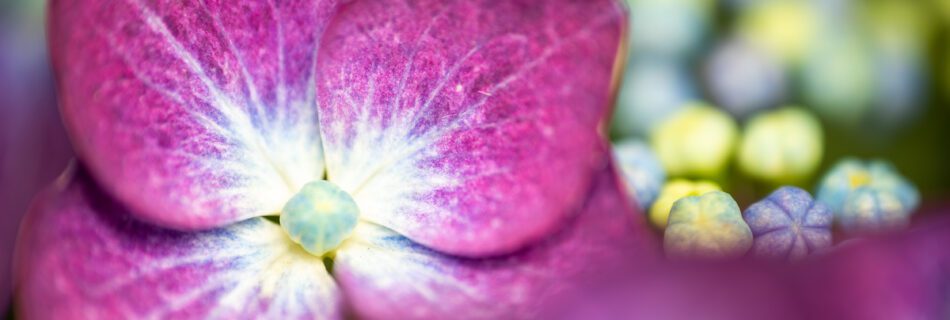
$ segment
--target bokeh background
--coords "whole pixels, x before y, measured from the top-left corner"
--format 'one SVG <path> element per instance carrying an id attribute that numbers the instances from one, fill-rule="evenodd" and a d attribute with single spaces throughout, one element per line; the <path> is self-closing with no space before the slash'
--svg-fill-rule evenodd
<path id="1" fill-rule="evenodd" d="M 656 126 L 694 100 L 708 103 L 727 112 L 741 126 L 755 114 L 788 105 L 800 106 L 820 119 L 824 133 L 824 153 L 817 172 L 797 183 L 811 191 L 819 175 L 843 156 L 887 159 L 921 190 L 924 208 L 950 205 L 950 35 L 950 0 L 627 0 L 631 10 L 628 59 L 610 135 L 613 140 L 636 139 L 649 140 Z M 11 258 L 17 227 L 33 196 L 63 170 L 73 155 L 57 112 L 55 90 L 47 57 L 44 23 L 44 0 L 0 0 L 0 311 L 10 310 Z M 772 188 L 747 178 L 732 164 L 717 179 L 744 207 Z"/>
<path id="2" fill-rule="evenodd" d="M 0 310 L 12 318 L 10 307 L 12 255 L 19 222 L 27 209 L 33 196 L 63 171 L 72 155 L 57 109 L 54 86 L 47 56 L 44 23 L 44 11 L 45 1 L 13 0 L 0 0 Z"/>
<path id="3" fill-rule="evenodd" d="M 924 207 L 947 204 L 950 193 L 950 40 L 950 0 L 627 0 L 631 10 L 628 59 L 611 131 L 613 141 L 638 139 L 649 143 L 658 126 L 691 103 L 698 101 L 712 105 L 730 114 L 742 132 L 750 117 L 786 106 L 800 106 L 818 119 L 824 132 L 824 154 L 816 172 L 794 183 L 812 192 L 820 176 L 843 157 L 888 160 L 921 190 Z M 772 191 L 774 187 L 745 177 L 734 162 L 715 179 L 744 207 Z"/>

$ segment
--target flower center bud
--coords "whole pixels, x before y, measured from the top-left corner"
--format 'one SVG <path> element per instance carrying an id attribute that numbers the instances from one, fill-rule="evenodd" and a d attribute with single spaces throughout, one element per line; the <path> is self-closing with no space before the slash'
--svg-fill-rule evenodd
<path id="1" fill-rule="evenodd" d="M 308 252 L 317 256 L 321 256 L 337 248 L 352 232 L 357 224 L 359 215 L 359 208 L 350 195 L 332 183 L 322 180 L 317 180 L 307 184 L 287 202 L 281 212 L 279 220 L 281 226 L 294 242 L 298 243 Z"/>

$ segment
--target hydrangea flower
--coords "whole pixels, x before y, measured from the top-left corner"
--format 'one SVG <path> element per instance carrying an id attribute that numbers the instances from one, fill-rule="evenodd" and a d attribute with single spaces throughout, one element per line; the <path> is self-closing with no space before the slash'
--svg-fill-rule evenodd
<path id="1" fill-rule="evenodd" d="M 814 200 L 808 192 L 796 187 L 786 186 L 778 189 L 762 200 L 753 204 L 743 212 L 743 217 L 751 229 L 753 236 L 753 245 L 751 251 L 753 255 L 766 258 L 796 260 L 815 252 L 828 247 L 832 244 L 832 214 L 830 209 L 822 203 Z"/>
<path id="2" fill-rule="evenodd" d="M 714 107 L 701 103 L 693 103 L 660 124 L 651 136 L 651 143 L 665 169 L 670 176 L 679 177 L 687 176 L 692 177 L 715 177 L 724 171 L 732 157 L 738 134 L 738 127 L 734 120 L 726 113 Z"/>
<path id="3" fill-rule="evenodd" d="M 22 228 L 17 257 L 18 311 L 26 318 L 335 318 L 350 315 L 372 318 L 530 317 L 554 294 L 565 292 L 596 269 L 620 263 L 637 242 L 619 182 L 615 180 L 601 128 L 605 122 L 625 20 L 622 5 L 609 1 L 498 2 L 494 1 L 204 1 L 61 1 L 50 6 L 50 39 L 65 121 L 82 165 L 71 170 L 37 199 Z M 280 226 L 265 216 L 279 216 Z"/>
<path id="4" fill-rule="evenodd" d="M 903 227 L 909 222 L 909 217 L 919 204 L 920 197 L 916 188 L 896 171 L 889 163 L 879 160 L 864 162 L 854 159 L 848 158 L 842 160 L 833 167 L 822 180 L 818 188 L 817 199 L 828 205 L 834 213 L 837 223 L 849 231 L 868 231 L 892 229 Z"/>
<path id="5" fill-rule="evenodd" d="M 735 258 L 744 255 L 752 245 L 753 237 L 751 230 L 743 219 L 736 201 L 728 194 L 721 191 L 713 191 L 700 196 L 694 196 L 686 197 L 675 202 L 669 216 L 669 221 L 664 233 L 664 246 L 667 256 L 674 258 Z"/>
<path id="6" fill-rule="evenodd" d="M 737 159 L 741 169 L 750 176 L 773 184 L 796 183 L 809 179 L 820 164 L 823 154 L 823 132 L 819 120 L 803 109 L 796 107 L 787 107 L 778 110 L 761 113 L 753 117 L 748 123 L 739 145 Z"/>
<path id="7" fill-rule="evenodd" d="M 613 153 L 619 168 L 622 174 L 629 198 L 635 200 L 640 209 L 644 211 L 650 207 L 656 199 L 666 178 L 665 173 L 659 161 L 653 153 L 649 146 L 641 141 L 632 139 L 615 143 L 613 147 Z"/>

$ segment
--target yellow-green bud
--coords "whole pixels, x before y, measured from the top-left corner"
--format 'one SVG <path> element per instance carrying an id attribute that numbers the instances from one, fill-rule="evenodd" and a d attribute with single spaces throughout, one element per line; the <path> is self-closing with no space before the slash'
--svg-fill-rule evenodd
<path id="1" fill-rule="evenodd" d="M 721 191 L 721 188 L 715 183 L 708 181 L 696 181 L 696 182 L 680 179 L 670 181 L 663 186 L 659 196 L 650 209 L 649 216 L 650 222 L 660 230 L 664 229 L 667 225 L 669 215 L 674 202 L 682 198 L 690 196 L 699 196 L 712 191 Z"/>
<path id="2" fill-rule="evenodd" d="M 802 182 L 810 178 L 821 162 L 823 151 L 823 132 L 819 121 L 808 112 L 799 108 L 791 107 L 763 113 L 755 116 L 748 123 L 739 146 L 738 161 L 741 169 L 751 177 L 778 185 Z"/>
<path id="3" fill-rule="evenodd" d="M 726 113 L 716 108 L 703 104 L 692 104 L 677 113 L 662 123 L 652 135 L 651 144 L 669 176 L 714 177 L 720 174 L 727 166 L 736 142 L 738 131 L 735 121 Z"/>

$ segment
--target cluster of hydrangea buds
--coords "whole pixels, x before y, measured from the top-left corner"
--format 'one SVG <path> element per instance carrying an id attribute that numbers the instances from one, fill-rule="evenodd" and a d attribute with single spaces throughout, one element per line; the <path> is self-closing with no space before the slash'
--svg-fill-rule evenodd
<path id="1" fill-rule="evenodd" d="M 631 198 L 647 215 L 646 219 L 658 230 L 663 232 L 664 248 L 670 258 L 735 258 L 748 255 L 762 258 L 796 260 L 833 246 L 832 232 L 835 222 L 845 233 L 854 234 L 894 230 L 906 226 L 919 201 L 918 190 L 889 164 L 880 160 L 865 162 L 846 158 L 830 169 L 820 181 L 815 198 L 807 191 L 795 186 L 809 181 L 820 165 L 823 155 L 823 133 L 819 121 L 803 108 L 786 107 L 757 114 L 748 119 L 740 138 L 738 126 L 728 114 L 714 107 L 697 103 L 685 107 L 658 125 L 652 134 L 650 145 L 634 140 L 626 140 L 616 145 L 615 154 Z M 725 172 L 734 158 L 741 173 L 772 190 L 771 194 L 741 210 L 737 201 L 716 182 L 726 181 Z"/>

